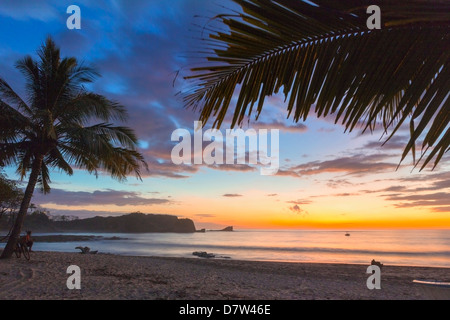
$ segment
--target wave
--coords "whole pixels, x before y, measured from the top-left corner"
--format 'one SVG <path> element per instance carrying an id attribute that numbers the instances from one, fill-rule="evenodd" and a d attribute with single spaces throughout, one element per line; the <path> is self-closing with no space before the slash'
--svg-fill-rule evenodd
<path id="1" fill-rule="evenodd" d="M 288 247 L 266 246 L 241 246 L 225 245 L 203 244 L 164 243 L 146 243 L 146 247 L 173 248 L 188 248 L 198 250 L 207 250 L 228 251 L 264 251 L 294 253 L 308 252 L 309 253 L 324 253 L 369 255 L 382 255 L 405 256 L 422 256 L 445 257 L 450 258 L 450 251 L 397 251 L 381 250 L 359 249 L 341 248 L 319 247 Z"/>

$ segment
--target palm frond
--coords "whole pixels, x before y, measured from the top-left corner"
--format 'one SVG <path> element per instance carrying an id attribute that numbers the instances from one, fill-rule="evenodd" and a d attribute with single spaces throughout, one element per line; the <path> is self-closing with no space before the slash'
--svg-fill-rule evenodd
<path id="1" fill-rule="evenodd" d="M 107 141 L 115 145 L 120 145 L 130 149 L 135 149 L 137 145 L 137 138 L 133 131 L 129 128 L 121 126 L 116 126 L 109 123 L 101 123 L 86 127 L 73 125 L 69 126 L 58 125 L 56 129 L 62 140 L 65 141 L 84 139 L 86 143 L 95 143 L 99 140 Z"/>
<path id="2" fill-rule="evenodd" d="M 19 163 L 19 157 L 22 151 L 23 150 L 30 149 L 30 143 L 22 141 L 18 142 L 0 142 L 0 167 L 9 166 L 14 164 Z"/>
<path id="3" fill-rule="evenodd" d="M 61 132 L 60 147 L 68 162 L 86 169 L 91 173 L 97 173 L 97 169 L 101 168 L 111 173 L 112 177 L 116 178 L 123 181 L 129 173 L 134 173 L 140 178 L 140 168 L 146 165 L 143 156 L 136 151 L 137 139 L 132 130 L 128 128 L 115 126 L 108 124 L 98 124 L 90 127 L 75 126 L 58 128 Z"/>
<path id="4" fill-rule="evenodd" d="M 101 168 L 105 169 L 107 172 L 111 173 L 112 177 L 120 181 L 124 181 L 129 173 L 135 173 L 137 178 L 141 179 L 141 170 L 140 170 L 143 166 L 148 169 L 145 161 L 143 157 L 138 151 L 117 147 L 111 149 L 107 148 L 106 151 L 109 152 L 109 156 L 101 158 L 99 163 Z"/>
<path id="5" fill-rule="evenodd" d="M 73 175 L 73 170 L 69 163 L 65 160 L 63 155 L 58 148 L 53 148 L 49 153 L 44 160 L 44 162 L 48 167 L 55 168 L 59 169 L 65 172 L 69 176 Z"/>
<path id="6" fill-rule="evenodd" d="M 0 78 L 0 100 L 3 100 L 5 103 L 15 105 L 18 109 L 18 110 L 22 112 L 28 116 L 30 116 L 32 113 L 31 109 L 28 106 L 22 99 L 9 85 L 6 81 Z"/>
<path id="7" fill-rule="evenodd" d="M 98 177 L 98 172 L 99 166 L 97 157 L 95 157 L 89 153 L 86 152 L 83 147 L 74 143 L 71 144 L 67 143 L 60 143 L 59 147 L 66 160 L 70 165 L 87 170 L 90 174 L 94 174 Z"/>
<path id="8" fill-rule="evenodd" d="M 40 171 L 40 175 L 37 182 L 40 189 L 42 193 L 46 194 L 50 193 L 51 190 L 50 185 L 51 182 L 49 170 L 46 164 L 44 163 L 43 163 Z"/>
<path id="9" fill-rule="evenodd" d="M 32 57 L 28 55 L 21 59 L 16 62 L 16 67 L 22 74 L 25 78 L 26 82 L 26 92 L 28 100 L 28 104 L 30 108 L 34 108 L 44 101 L 43 96 L 43 92 L 39 89 L 41 88 L 40 79 L 40 73 L 38 63 L 34 61 Z"/>
<path id="10" fill-rule="evenodd" d="M 55 87 L 52 91 L 52 99 L 53 103 L 51 106 L 52 112 L 57 113 L 61 108 L 70 103 L 75 97 L 81 93 L 85 92 L 84 85 L 93 81 L 100 76 L 96 70 L 91 67 L 80 64 L 77 59 L 73 58 L 63 58 L 58 66 L 56 77 L 53 82 Z"/>
<path id="11" fill-rule="evenodd" d="M 25 177 L 27 173 L 32 167 L 33 160 L 35 159 L 32 148 L 25 149 L 23 148 L 18 148 L 17 150 L 16 148 L 17 158 L 16 160 L 17 166 L 16 172 L 19 176 L 22 181 Z M 28 145 L 32 146 L 31 143 Z"/>
<path id="12" fill-rule="evenodd" d="M 23 132 L 31 125 L 31 121 L 25 116 L 20 112 L 0 99 L 0 142 L 17 142 Z"/>
<path id="13" fill-rule="evenodd" d="M 206 123 L 211 117 L 215 118 L 214 127 L 220 127 L 225 119 L 234 93 L 238 92 L 231 125 L 241 125 L 246 118 L 255 115 L 257 120 L 262 110 L 266 97 L 282 92 L 285 96 L 287 115 L 296 122 L 307 119 L 313 111 L 320 117 L 333 115 L 336 122 L 344 125 L 349 132 L 363 122 L 365 131 L 381 124 L 386 132 L 391 129 L 395 132 L 407 121 L 418 123 L 413 127 L 409 143 L 405 146 L 402 161 L 409 152 L 414 152 L 416 141 L 424 135 L 423 152 L 430 150 L 424 161 L 423 167 L 434 159 L 436 165 L 450 146 L 449 129 L 450 108 L 448 99 L 450 86 L 449 68 L 450 56 L 450 2 L 441 0 L 390 1 L 318 0 L 307 1 L 295 0 L 232 0 L 241 6 L 242 11 L 216 17 L 229 31 L 212 32 L 206 43 L 205 64 L 191 69 L 192 74 L 185 78 L 191 82 L 191 89 L 185 92 L 183 97 L 186 107 L 195 109 L 201 108 L 200 120 Z M 369 30 L 365 22 L 369 16 L 366 12 L 367 6 L 377 4 L 382 10 L 382 30 Z"/>
<path id="14" fill-rule="evenodd" d="M 125 107 L 120 104 L 110 100 L 103 96 L 89 92 L 81 92 L 60 104 L 54 115 L 56 120 L 57 119 L 62 122 L 77 122 L 81 124 L 86 124 L 94 118 L 104 121 L 112 121 L 116 120 L 121 121 L 126 121 L 128 117 Z"/>

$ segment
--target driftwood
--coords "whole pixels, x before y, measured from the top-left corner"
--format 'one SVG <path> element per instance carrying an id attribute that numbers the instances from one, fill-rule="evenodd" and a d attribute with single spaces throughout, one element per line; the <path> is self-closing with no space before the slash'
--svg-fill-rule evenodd
<path id="1" fill-rule="evenodd" d="M 193 252 L 193 255 L 203 258 L 215 258 L 215 255 L 210 253 L 204 252 Z"/>
<path id="2" fill-rule="evenodd" d="M 91 251 L 89 247 L 83 247 L 79 246 L 74 249 L 79 249 L 81 250 L 81 254 L 95 254 L 99 251 Z"/>

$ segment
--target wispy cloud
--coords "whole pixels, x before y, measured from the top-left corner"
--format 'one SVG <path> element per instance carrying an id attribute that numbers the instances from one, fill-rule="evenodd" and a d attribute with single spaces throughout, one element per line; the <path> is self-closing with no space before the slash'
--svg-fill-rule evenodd
<path id="1" fill-rule="evenodd" d="M 443 207 L 433 207 L 431 210 L 431 211 L 436 212 L 450 213 L 450 206 L 445 206 Z"/>
<path id="2" fill-rule="evenodd" d="M 238 194 L 223 194 L 223 197 L 234 198 L 238 197 L 242 197 L 244 195 Z"/>
<path id="3" fill-rule="evenodd" d="M 385 161 L 390 156 L 387 154 L 376 154 L 370 155 L 358 154 L 352 156 L 336 158 L 337 159 L 322 161 L 314 161 L 284 169 L 279 170 L 278 175 L 282 175 L 298 177 L 316 175 L 324 173 L 339 173 L 347 175 L 360 176 L 384 172 L 393 171 L 397 168 L 397 164 Z"/>
<path id="4" fill-rule="evenodd" d="M 396 202 L 393 206 L 400 208 L 420 207 L 427 206 L 431 206 L 435 207 L 442 206 L 450 206 L 450 198 L 449 193 L 445 192 L 436 192 L 438 193 L 424 194 L 402 195 L 393 195 L 385 199 Z"/>
<path id="5" fill-rule="evenodd" d="M 289 207 L 289 210 L 295 213 L 296 214 L 301 215 L 303 216 L 308 214 L 308 212 L 302 208 L 297 204 L 291 207 Z"/>
<path id="6" fill-rule="evenodd" d="M 20 21 L 31 19 L 42 21 L 47 21 L 55 19 L 59 16 L 64 16 L 65 12 L 66 11 L 58 12 L 54 5 L 56 2 L 51 3 L 40 1 L 17 0 L 13 1 L 2 1 L 0 8 L 0 15 L 4 17 L 9 17 Z"/>
<path id="7" fill-rule="evenodd" d="M 308 131 L 308 127 L 304 124 L 300 123 L 294 124 L 288 124 L 287 125 L 285 121 L 279 121 L 275 120 L 271 122 L 260 122 L 252 123 L 250 127 L 254 129 L 266 129 L 270 130 L 273 129 L 277 129 L 283 132 L 296 133 L 302 133 Z"/>
<path id="8" fill-rule="evenodd" d="M 218 215 L 210 214 L 195 214 L 193 215 L 197 217 L 208 218 L 213 218 L 217 216 Z"/>
<path id="9" fill-rule="evenodd" d="M 393 206 L 399 208 L 427 207 L 428 208 L 435 212 L 447 212 L 450 205 L 450 172 L 444 173 L 422 174 L 400 178 L 395 182 L 404 183 L 402 184 L 397 184 L 384 188 L 376 190 L 363 190 L 362 193 L 371 193 L 376 194 L 388 201 L 393 202 Z"/>
<path id="10" fill-rule="evenodd" d="M 69 191 L 58 189 L 52 189 L 51 193 L 47 195 L 43 195 L 37 192 L 32 200 L 37 204 L 51 204 L 73 206 L 102 205 L 114 205 L 118 206 L 137 205 L 147 205 L 167 204 L 172 201 L 167 199 L 155 198 L 147 198 L 136 192 L 109 190 L 98 190 L 93 192 L 77 191 Z"/>
<path id="11" fill-rule="evenodd" d="M 258 169 L 254 167 L 246 164 L 236 164 L 228 165 L 225 164 L 221 165 L 211 165 L 206 167 L 222 171 L 231 171 L 250 172 L 255 171 Z"/>
<path id="12" fill-rule="evenodd" d="M 66 210 L 56 209 L 53 209 L 49 210 L 51 216 L 63 215 L 66 216 L 74 216 L 80 218 L 80 219 L 96 217 L 97 216 L 107 217 L 108 216 L 119 216 L 127 214 L 132 212 L 116 212 L 106 211 L 84 210 Z"/>
<path id="13" fill-rule="evenodd" d="M 369 142 L 362 146 L 362 149 L 368 149 L 375 150 L 379 149 L 388 150 L 400 150 L 404 149 L 407 144 L 408 140 L 408 136 L 397 135 L 386 141 L 387 138 L 383 139 L 369 141 Z"/>
<path id="14" fill-rule="evenodd" d="M 334 189 L 338 188 L 342 188 L 349 187 L 353 185 L 349 180 L 345 179 L 329 179 L 331 180 L 327 180 L 326 185 L 329 187 Z"/>
<path id="15" fill-rule="evenodd" d="M 297 200 L 287 201 L 287 203 L 298 205 L 301 205 L 310 204 L 313 202 L 310 200 L 303 199 L 299 199 Z"/>

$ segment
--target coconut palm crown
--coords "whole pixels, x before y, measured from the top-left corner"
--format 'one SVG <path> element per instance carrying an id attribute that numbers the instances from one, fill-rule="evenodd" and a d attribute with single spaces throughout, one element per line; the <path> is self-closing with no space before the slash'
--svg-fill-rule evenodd
<path id="1" fill-rule="evenodd" d="M 17 172 L 22 179 L 29 173 L 28 182 L 15 224 L 6 247 L 2 254 L 3 259 L 10 257 L 20 232 L 36 185 L 40 186 L 44 193 L 50 192 L 50 169 L 58 169 L 69 175 L 73 175 L 73 168 L 84 169 L 96 175 L 99 169 L 109 173 L 114 179 L 123 180 L 132 172 L 140 178 L 141 168 L 146 166 L 143 156 L 137 151 L 137 138 L 131 129 L 113 123 L 127 120 L 127 112 L 123 106 L 100 95 L 87 91 L 83 85 L 93 82 L 99 75 L 95 70 L 78 62 L 76 58 L 61 58 L 59 50 L 52 39 L 48 38 L 45 43 L 38 51 L 38 59 L 34 60 L 31 56 L 27 56 L 17 62 L 16 66 L 26 78 L 26 100 L 22 99 L 8 84 L 4 79 L 0 78 L 0 166 L 17 166 Z"/>

